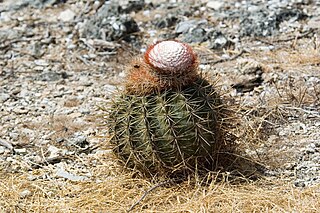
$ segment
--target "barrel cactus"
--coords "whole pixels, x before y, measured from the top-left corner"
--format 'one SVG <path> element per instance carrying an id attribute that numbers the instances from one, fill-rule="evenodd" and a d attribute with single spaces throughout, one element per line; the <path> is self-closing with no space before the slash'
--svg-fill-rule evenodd
<path id="1" fill-rule="evenodd" d="M 190 46 L 181 42 L 173 41 L 163 41 L 149 47 L 142 59 L 135 59 L 129 68 L 124 91 L 113 99 L 109 116 L 109 124 L 110 142 L 116 155 L 124 162 L 127 167 L 135 168 L 146 174 L 152 175 L 173 173 L 184 171 L 193 171 L 211 168 L 216 164 L 218 152 L 225 145 L 224 134 L 224 106 L 219 95 L 213 86 L 197 72 L 198 60 Z"/>

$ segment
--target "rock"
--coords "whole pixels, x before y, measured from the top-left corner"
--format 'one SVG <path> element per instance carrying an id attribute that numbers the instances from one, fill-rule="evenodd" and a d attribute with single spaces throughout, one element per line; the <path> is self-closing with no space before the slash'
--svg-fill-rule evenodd
<path id="1" fill-rule="evenodd" d="M 14 151 L 16 154 L 23 155 L 27 154 L 27 149 L 25 148 L 22 148 L 18 149 L 14 149 Z"/>
<path id="2" fill-rule="evenodd" d="M 302 180 L 296 180 L 294 183 L 295 186 L 298 187 L 305 187 L 306 185 L 304 181 Z"/>
<path id="3" fill-rule="evenodd" d="M 16 132 L 11 132 L 10 131 L 9 136 L 11 139 L 11 140 L 16 141 L 19 139 L 19 134 Z"/>
<path id="4" fill-rule="evenodd" d="M 127 15 L 122 15 L 118 17 L 108 17 L 108 16 L 102 19 L 99 18 L 99 16 L 95 16 L 87 21 L 82 28 L 80 28 L 79 32 L 81 36 L 81 37 L 90 38 L 95 38 L 104 40 L 109 41 L 115 41 L 121 38 L 123 38 L 123 39 L 130 34 L 139 31 L 139 28 L 137 24 L 134 19 Z"/>
<path id="5" fill-rule="evenodd" d="M 127 14 L 121 14 L 124 13 L 121 7 L 117 1 L 111 1 L 105 3 L 98 11 L 95 15 L 92 16 L 82 24 L 78 25 L 79 33 L 82 38 L 92 38 L 101 39 L 107 41 L 116 41 L 121 38 L 126 39 L 129 34 L 136 32 L 140 30 L 135 20 Z M 132 0 L 128 2 L 128 8 L 124 10 L 130 10 L 137 7 Z M 137 5 L 142 4 L 142 1 L 136 1 Z"/>
<path id="6" fill-rule="evenodd" d="M 64 11 L 63 11 L 59 14 L 58 19 L 64 22 L 68 22 L 72 21 L 75 17 L 76 14 L 72 11 L 73 10 L 68 9 Z"/>
<path id="7" fill-rule="evenodd" d="M 87 137 L 80 132 L 76 132 L 71 138 L 69 138 L 67 145 L 72 146 L 83 148 L 87 147 L 89 144 L 88 140 L 87 142 Z M 80 115 L 81 117 L 81 112 Z"/>
<path id="8" fill-rule="evenodd" d="M 222 7 L 224 3 L 220 1 L 208 1 L 206 5 L 206 7 L 216 10 L 218 10 Z"/>
<path id="9" fill-rule="evenodd" d="M 3 42 L 5 40 L 12 40 L 17 38 L 21 36 L 20 34 L 22 33 L 18 31 L 13 29 L 6 29 L 4 30 L 0 29 L 0 42 Z"/>
<path id="10" fill-rule="evenodd" d="M 155 19 L 154 24 L 158 29 L 167 28 L 173 26 L 177 23 L 178 19 L 176 16 L 170 13 L 168 14 L 164 17 L 159 17 L 156 21 Z"/>
<path id="11" fill-rule="evenodd" d="M 246 75 L 246 74 L 251 75 L 260 75 L 264 72 L 266 71 L 266 66 L 253 59 L 250 59 L 247 58 L 243 59 L 238 59 L 237 62 L 237 68 L 241 74 Z"/>
<path id="12" fill-rule="evenodd" d="M 46 60 L 40 59 L 34 61 L 35 65 L 41 66 L 45 66 L 43 67 L 48 66 L 49 66 L 49 64 Z"/>
<path id="13" fill-rule="evenodd" d="M 190 32 L 188 31 L 192 28 L 194 28 L 198 25 L 197 24 L 196 20 L 189 20 L 181 22 L 180 22 L 176 25 L 175 30 L 175 32 L 180 34 L 181 33 L 186 34 L 184 33 Z"/>
<path id="14" fill-rule="evenodd" d="M 228 39 L 222 32 L 218 31 L 213 31 L 209 33 L 208 34 L 208 38 L 210 38 L 210 43 L 209 48 L 214 49 L 219 49 L 228 48 L 232 46 L 233 44 L 233 42 Z"/>
<path id="15" fill-rule="evenodd" d="M 31 194 L 31 191 L 30 191 L 26 189 L 27 190 L 22 191 L 19 196 L 20 196 L 20 198 L 24 199 L 30 196 L 31 196 L 32 192 Z"/>
<path id="16" fill-rule="evenodd" d="M 27 114 L 29 114 L 27 113 L 31 110 L 28 108 L 26 108 L 22 106 L 20 107 L 15 107 L 13 110 L 14 113 L 18 115 Z"/>
<path id="17" fill-rule="evenodd" d="M 57 176 L 60 177 L 73 181 L 83 181 L 88 179 L 87 177 L 83 176 L 75 175 L 64 170 L 63 168 L 59 168 L 56 173 Z"/>
<path id="18" fill-rule="evenodd" d="M 118 1 L 113 1 L 113 3 L 115 3 L 119 2 L 120 7 L 120 11 L 118 12 L 125 13 L 137 12 L 141 10 L 145 7 L 145 1 L 143 0 L 125 0 L 122 0 Z"/>
<path id="19" fill-rule="evenodd" d="M 53 5 L 67 2 L 67 0 L 18 0 L 16 1 L 12 1 L 12 3 L 8 6 L 7 10 L 19 10 L 29 6 L 32 6 L 38 8 L 42 8 L 47 6 L 51 6 Z"/>
<path id="20" fill-rule="evenodd" d="M 52 145 L 49 145 L 48 150 L 48 151 L 50 154 L 48 158 L 53 158 L 57 157 L 61 155 L 61 149 L 58 148 Z"/>
<path id="21" fill-rule="evenodd" d="M 6 148 L 4 146 L 0 146 L 0 154 L 1 156 L 4 152 L 5 154 Z"/>
<path id="22" fill-rule="evenodd" d="M 0 96 L 0 103 L 3 103 L 7 101 L 10 97 L 10 95 L 5 93 L 1 93 Z"/>
<path id="23" fill-rule="evenodd" d="M 36 76 L 37 80 L 42 81 L 57 81 L 59 80 L 68 78 L 70 76 L 65 72 L 59 72 L 61 73 L 57 72 L 50 71 L 42 73 L 37 77 Z"/>
<path id="24" fill-rule="evenodd" d="M 187 43 L 201 43 L 207 40 L 208 38 L 206 31 L 206 30 L 201 27 L 197 27 L 189 31 L 184 37 L 183 41 Z"/>
<path id="25" fill-rule="evenodd" d="M 289 19 L 292 21 L 297 21 L 306 18 L 307 16 L 305 13 L 298 9 L 292 9 L 294 10 L 287 9 L 283 9 L 274 11 L 274 10 L 269 11 L 261 7 L 257 10 L 246 13 L 248 14 L 243 14 L 243 15 L 240 21 L 240 32 L 241 36 L 270 36 L 278 32 L 280 24 L 284 21 L 288 21 Z"/>

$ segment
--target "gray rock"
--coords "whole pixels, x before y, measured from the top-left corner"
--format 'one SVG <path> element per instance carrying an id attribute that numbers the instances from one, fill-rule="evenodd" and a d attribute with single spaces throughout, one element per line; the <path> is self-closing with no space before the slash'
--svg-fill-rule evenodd
<path id="1" fill-rule="evenodd" d="M 57 176 L 60 177 L 73 181 L 83 181 L 88 179 L 87 177 L 83 176 L 75 175 L 64 170 L 63 168 L 59 168 L 56 173 Z"/>
<path id="2" fill-rule="evenodd" d="M 50 72 L 45 72 L 40 74 L 37 78 L 37 80 L 42 81 L 57 81 L 59 80 L 68 78 L 70 76 L 65 72 L 59 72 L 61 73 L 57 72 L 49 71 Z"/>
<path id="3" fill-rule="evenodd" d="M 195 28 L 197 25 L 197 24 L 196 20 L 186 20 L 188 21 L 183 21 L 178 23 L 175 28 L 175 32 L 181 34 L 179 33 L 184 33 L 182 34 L 189 32 L 189 31 L 191 28 Z"/>
<path id="4" fill-rule="evenodd" d="M 189 43 L 201 43 L 207 40 L 208 38 L 206 30 L 201 27 L 196 27 L 198 28 L 194 28 L 187 33 L 184 38 L 183 41 Z"/>
<path id="5" fill-rule="evenodd" d="M 22 148 L 18 149 L 14 149 L 14 151 L 16 154 L 23 155 L 27 154 L 27 149 L 25 148 Z"/>
<path id="6" fill-rule="evenodd" d="M 57 157 L 61 155 L 61 149 L 58 148 L 52 145 L 49 145 L 48 150 L 48 151 L 50 154 L 48 158 L 53 158 Z"/>
<path id="7" fill-rule="evenodd" d="M 88 146 L 89 144 L 89 142 L 87 140 L 87 136 L 83 135 L 81 132 L 76 132 L 72 137 L 68 139 L 67 144 L 67 145 L 72 146 L 78 147 L 80 148 L 84 148 Z M 81 116 L 81 113 L 78 114 Z"/>
<path id="8" fill-rule="evenodd" d="M 12 40 L 20 37 L 21 36 L 21 32 L 18 31 L 13 29 L 6 29 L 4 30 L 0 29 L 0 41 L 2 42 L 6 40 Z"/>
<path id="9" fill-rule="evenodd" d="M 4 146 L 0 146 L 0 155 L 4 153 L 5 153 L 6 149 Z"/>
<path id="10" fill-rule="evenodd" d="M 145 7 L 145 1 L 143 0 L 123 0 L 117 1 L 119 0 L 113 0 L 112 2 L 115 4 L 119 2 L 120 7 L 120 11 L 118 12 L 125 13 L 130 13 L 134 11 L 135 12 L 137 12 L 141 10 Z"/>
<path id="11" fill-rule="evenodd" d="M 159 29 L 166 28 L 173 26 L 177 23 L 178 19 L 174 14 L 168 13 L 170 14 L 168 14 L 164 17 L 160 17 L 154 21 L 154 25 Z"/>
<path id="12" fill-rule="evenodd" d="M 240 34 L 243 36 L 270 36 L 278 32 L 281 22 L 289 20 L 293 21 L 302 20 L 308 16 L 302 11 L 298 9 L 291 9 L 269 10 L 265 8 L 261 7 L 256 11 L 252 11 L 242 15 L 240 22 Z"/>
<path id="13" fill-rule="evenodd" d="M 38 8 L 41 8 L 47 6 L 51 6 L 53 5 L 67 2 L 67 0 L 19 0 L 15 1 L 11 1 L 13 2 L 4 10 L 19 10 L 24 8 L 30 6 Z"/>
<path id="14" fill-rule="evenodd" d="M 209 48 L 213 49 L 217 49 L 228 48 L 232 45 L 233 45 L 233 42 L 228 39 L 222 32 L 218 31 L 211 31 L 213 32 L 208 33 L 208 38 L 210 38 L 210 43 Z"/>
<path id="15" fill-rule="evenodd" d="M 124 4 L 124 9 L 120 6 L 118 1 L 111 1 L 105 3 L 98 11 L 95 15 L 91 16 L 86 22 L 79 26 L 79 33 L 82 38 L 95 38 L 104 40 L 109 41 L 115 41 L 121 38 L 123 38 L 134 32 L 138 32 L 139 28 L 137 24 L 134 19 L 127 14 L 122 14 L 126 11 L 136 10 L 141 7 L 136 5 L 143 5 L 145 1 L 129 1 L 128 4 Z"/>
<path id="16" fill-rule="evenodd" d="M 9 136 L 13 141 L 17 141 L 19 138 L 19 134 L 15 132 L 11 132 L 10 131 Z"/>
<path id="17" fill-rule="evenodd" d="M 72 21 L 75 17 L 76 14 L 72 11 L 72 10 L 68 9 L 63 11 L 59 14 L 58 19 L 59 19 L 64 22 L 68 22 Z"/>
<path id="18" fill-rule="evenodd" d="M 114 41 L 124 37 L 132 33 L 140 31 L 139 30 L 139 28 L 137 24 L 134 19 L 127 15 L 120 15 L 122 16 L 114 17 L 108 17 L 108 16 L 102 19 L 99 18 L 99 16 L 94 17 L 85 23 L 83 27 L 79 30 L 81 37 L 90 38 L 95 38 L 104 40 L 109 41 Z"/>
<path id="19" fill-rule="evenodd" d="M 6 93 L 1 93 L 0 96 L 0 103 L 6 102 L 10 97 L 10 95 Z"/>

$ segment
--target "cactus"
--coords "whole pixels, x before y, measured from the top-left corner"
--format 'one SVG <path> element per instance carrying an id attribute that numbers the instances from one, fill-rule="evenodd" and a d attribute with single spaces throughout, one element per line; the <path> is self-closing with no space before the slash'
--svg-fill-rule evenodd
<path id="1" fill-rule="evenodd" d="M 172 173 L 176 171 L 193 171 L 207 168 L 214 165 L 220 148 L 225 145 L 223 125 L 224 107 L 219 95 L 211 84 L 197 73 L 197 57 L 189 46 L 177 41 L 163 41 L 150 47 L 142 60 L 135 60 L 129 70 L 125 91 L 113 100 L 109 117 L 110 133 L 111 137 L 110 141 L 117 156 L 124 162 L 127 167 L 136 168 L 146 174 Z"/>

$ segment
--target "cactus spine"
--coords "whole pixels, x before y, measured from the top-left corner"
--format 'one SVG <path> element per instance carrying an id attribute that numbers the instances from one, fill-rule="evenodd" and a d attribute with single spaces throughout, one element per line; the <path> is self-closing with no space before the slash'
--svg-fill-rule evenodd
<path id="1" fill-rule="evenodd" d="M 109 117 L 111 141 L 114 147 L 114 151 L 128 167 L 134 167 L 147 174 L 168 173 L 175 171 L 195 171 L 195 169 L 203 169 L 213 165 L 218 151 L 223 144 L 222 116 L 223 106 L 222 102 L 214 88 L 207 81 L 197 74 L 197 59 L 191 48 L 185 44 L 175 41 L 163 41 L 152 46 L 148 49 L 143 60 L 136 60 L 129 71 L 125 91 L 114 99 Z"/>

